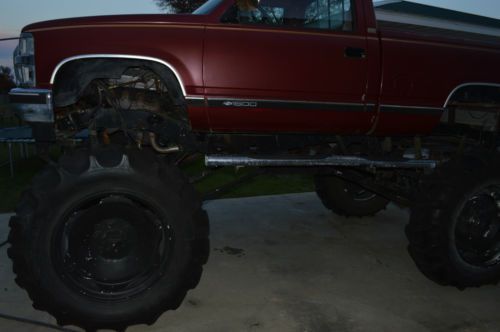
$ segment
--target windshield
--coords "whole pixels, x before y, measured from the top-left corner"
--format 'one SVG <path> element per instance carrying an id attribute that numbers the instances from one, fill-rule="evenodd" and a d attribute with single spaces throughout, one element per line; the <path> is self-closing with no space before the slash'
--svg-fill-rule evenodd
<path id="1" fill-rule="evenodd" d="M 219 4 L 223 2 L 223 0 L 208 0 L 208 1 L 192 13 L 192 14 L 199 15 L 207 15 L 211 13 L 215 8 L 219 6 Z"/>

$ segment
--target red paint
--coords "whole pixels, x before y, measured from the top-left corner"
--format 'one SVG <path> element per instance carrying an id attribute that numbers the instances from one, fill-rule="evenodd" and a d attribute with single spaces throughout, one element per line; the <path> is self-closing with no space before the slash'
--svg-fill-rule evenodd
<path id="1" fill-rule="evenodd" d="M 234 109 L 226 107 L 222 108 L 218 107 L 211 107 L 209 112 L 210 116 L 210 123 L 213 130 L 219 132 L 240 132 L 249 133 L 257 131 L 263 133 L 275 133 L 278 127 L 280 132 L 295 133 L 305 132 L 320 133 L 357 134 L 363 134 L 370 125 L 367 113 L 346 111 L 344 112 L 338 112 L 327 110 L 297 110 L 293 109 L 245 108 Z"/>
<path id="2" fill-rule="evenodd" d="M 145 15 L 93 17 L 52 21 L 33 24 L 23 29 L 35 35 L 38 86 L 45 88 L 50 87 L 50 78 L 57 64 L 69 57 L 90 54 L 125 54 L 158 58 L 171 64 L 181 76 L 188 96 L 216 97 L 264 100 L 304 101 L 430 107 L 441 108 L 454 88 L 463 83 L 478 82 L 500 84 L 500 45 L 465 42 L 382 28 L 376 32 L 369 29 L 377 27 L 371 0 L 355 0 L 356 28 L 353 33 L 319 30 L 226 24 L 220 23 L 220 18 L 234 1 L 226 0 L 210 15 Z M 309 109 L 286 109 L 223 107 L 198 107 L 188 107 L 193 129 L 198 131 L 251 132 L 315 132 L 345 134 L 374 133 L 378 135 L 405 135 L 429 133 L 439 122 L 439 115 L 380 113 L 377 106 L 371 112 L 361 112 Z M 346 58 L 343 53 L 346 47 L 366 48 L 367 57 L 363 59 Z"/>
<path id="3" fill-rule="evenodd" d="M 209 128 L 209 124 L 206 109 L 205 107 L 197 107 L 189 106 L 188 109 L 188 113 L 191 125 L 191 128 L 201 130 L 199 129 L 206 130 Z"/>

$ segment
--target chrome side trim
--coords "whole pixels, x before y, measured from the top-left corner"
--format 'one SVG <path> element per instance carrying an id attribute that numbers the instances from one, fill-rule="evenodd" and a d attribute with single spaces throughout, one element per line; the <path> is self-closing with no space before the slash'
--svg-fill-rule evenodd
<path id="1" fill-rule="evenodd" d="M 351 103 L 332 102 L 312 101 L 282 100 L 274 99 L 257 99 L 249 98 L 245 99 L 241 98 L 223 97 L 207 97 L 208 107 L 216 107 L 234 109 L 234 108 L 275 109 L 304 109 L 332 111 L 337 111 L 341 112 L 344 111 L 367 112 L 375 111 L 375 104 Z"/>
<path id="2" fill-rule="evenodd" d="M 451 100 L 451 99 L 456 92 L 460 89 L 469 86 L 482 86 L 495 87 L 499 87 L 500 89 L 500 84 L 491 83 L 471 82 L 469 83 L 465 83 L 458 86 L 454 89 L 452 91 L 449 95 L 443 107 L 446 108 Z"/>
<path id="3" fill-rule="evenodd" d="M 14 107 L 17 114 L 26 122 L 47 123 L 53 123 L 54 119 L 52 95 L 52 91 L 43 89 L 25 89 L 17 88 L 9 91 L 9 98 Z"/>
<path id="4" fill-rule="evenodd" d="M 205 99 L 204 97 L 196 96 L 187 96 L 186 99 L 188 106 L 189 107 L 204 107 L 206 106 Z"/>
<path id="5" fill-rule="evenodd" d="M 55 68 L 51 76 L 50 83 L 54 84 L 56 76 L 59 70 L 66 64 L 72 61 L 84 59 L 97 59 L 101 58 L 106 59 L 114 58 L 119 59 L 130 59 L 150 61 L 159 63 L 169 68 L 174 74 L 179 82 L 184 96 L 186 96 L 185 86 L 181 77 L 176 69 L 169 63 L 163 60 L 157 58 L 151 57 L 134 55 L 116 54 L 88 54 L 86 55 L 80 55 L 67 58 L 60 62 Z"/>
<path id="6" fill-rule="evenodd" d="M 433 115 L 440 115 L 444 112 L 443 108 L 428 107 L 414 106 L 392 105 L 380 105 L 380 113 L 390 113 L 411 114 L 415 114 L 420 115 L 424 114 Z"/>
<path id="7" fill-rule="evenodd" d="M 312 159 L 275 158 L 255 158 L 243 156 L 215 155 L 207 155 L 205 158 L 205 164 L 207 167 L 228 166 L 272 167 L 362 167 L 386 168 L 423 169 L 433 169 L 437 167 L 438 162 L 433 160 L 418 160 L 414 159 L 406 160 L 374 160 L 352 156 L 343 156 L 335 155 L 324 158 Z"/>
<path id="8" fill-rule="evenodd" d="M 439 110 L 443 110 L 442 108 L 436 107 L 415 106 L 397 105 L 390 105 L 382 104 L 381 107 L 391 108 L 395 108 L 414 109 L 420 109 L 424 110 L 426 109 Z"/>
<path id="9" fill-rule="evenodd" d="M 248 101 L 265 102 L 288 103 L 314 104 L 333 105 L 343 105 L 360 106 L 365 105 L 361 103 L 353 103 L 331 102 L 314 101 L 294 100 L 272 99 L 266 99 L 244 98 L 222 97 L 208 97 L 207 100 L 210 101 L 228 101 L 226 100 L 235 101 Z M 367 104 L 367 106 L 376 106 L 373 104 Z"/>
<path id="10" fill-rule="evenodd" d="M 351 103 L 314 101 L 294 100 L 270 99 L 240 98 L 226 97 L 206 97 L 207 107 L 236 108 L 271 108 L 294 109 L 310 109 L 339 111 L 349 111 L 370 112 L 375 111 L 376 104 L 372 103 L 362 104 L 364 103 Z M 398 105 L 382 104 L 380 107 L 380 112 L 385 113 L 418 114 L 441 115 L 445 110 L 444 108 L 436 107 Z M 205 101 L 205 98 L 200 96 L 189 96 L 185 98 L 189 103 L 193 104 L 197 102 Z"/>

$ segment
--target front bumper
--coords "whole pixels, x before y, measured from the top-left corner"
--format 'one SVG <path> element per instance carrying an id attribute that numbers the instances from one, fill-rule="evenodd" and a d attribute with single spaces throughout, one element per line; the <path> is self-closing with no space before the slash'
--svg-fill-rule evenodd
<path id="1" fill-rule="evenodd" d="M 30 89 L 14 88 L 9 93 L 9 102 L 13 105 L 18 116 L 25 121 L 29 123 L 53 123 L 54 119 L 53 104 L 52 91 L 43 89 Z"/>

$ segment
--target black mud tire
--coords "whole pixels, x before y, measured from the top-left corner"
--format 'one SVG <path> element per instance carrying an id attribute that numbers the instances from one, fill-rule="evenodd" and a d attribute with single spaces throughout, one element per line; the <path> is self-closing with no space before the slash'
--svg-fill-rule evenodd
<path id="1" fill-rule="evenodd" d="M 209 253 L 208 219 L 198 195 L 180 170 L 164 163 L 153 154 L 117 147 L 105 147 L 92 152 L 81 150 L 66 154 L 57 164 L 49 166 L 34 178 L 32 185 L 22 196 L 15 215 L 11 218 L 8 255 L 12 260 L 17 284 L 27 291 L 36 309 L 46 311 L 55 317 L 59 325 L 76 325 L 88 330 L 106 329 L 123 330 L 128 326 L 138 324 L 153 324 L 164 311 L 178 309 L 188 290 L 197 286 Z M 109 244 L 126 248 L 118 250 L 123 266 L 113 265 L 111 276 L 93 267 L 114 261 L 99 256 L 109 255 Z M 81 263 L 78 247 L 73 248 L 71 243 L 92 245 L 95 237 L 98 244 L 92 265 Z M 87 228 L 74 231 L 69 226 L 89 224 L 95 210 L 99 218 L 99 211 L 106 211 L 109 219 L 97 221 L 90 229 L 91 240 L 77 235 Z M 124 217 L 123 228 L 114 218 L 116 208 Z M 113 233 L 103 231 L 101 223 L 108 223 L 104 226 L 113 228 Z M 139 261 L 145 253 L 152 253 L 151 258 Z M 86 272 L 92 282 L 79 277 Z M 70 239 L 68 245 L 62 245 L 60 239 Z M 101 229 L 98 237 L 92 227 Z M 75 257 L 63 256 L 69 252 L 74 253 Z M 129 209 L 134 217 L 126 217 Z M 144 242 L 144 234 L 151 236 Z M 102 201 L 90 201 L 96 197 Z M 141 234 L 134 237 L 138 229 Z M 128 274 L 120 272 L 122 267 Z M 81 210 L 74 212 L 77 205 Z M 75 266 L 78 262 L 85 266 Z"/>
<path id="2" fill-rule="evenodd" d="M 347 181 L 339 177 L 331 175 L 317 175 L 315 178 L 315 184 L 316 192 L 325 207 L 340 216 L 349 217 L 360 217 L 373 216 L 387 207 L 389 200 L 374 193 L 368 191 L 356 184 Z"/>
<path id="3" fill-rule="evenodd" d="M 420 271 L 427 277 L 440 285 L 456 287 L 462 289 L 490 284 L 497 284 L 500 279 L 500 259 L 494 259 L 494 251 L 500 256 L 500 210 L 497 205 L 500 201 L 500 158 L 493 152 L 488 151 L 480 154 L 476 153 L 451 161 L 441 166 L 434 173 L 421 177 L 411 209 L 410 221 L 406 228 L 406 232 L 409 242 L 408 250 Z M 490 236 L 482 238 L 488 229 L 491 229 Z M 490 193 L 491 188 L 496 188 Z"/>

